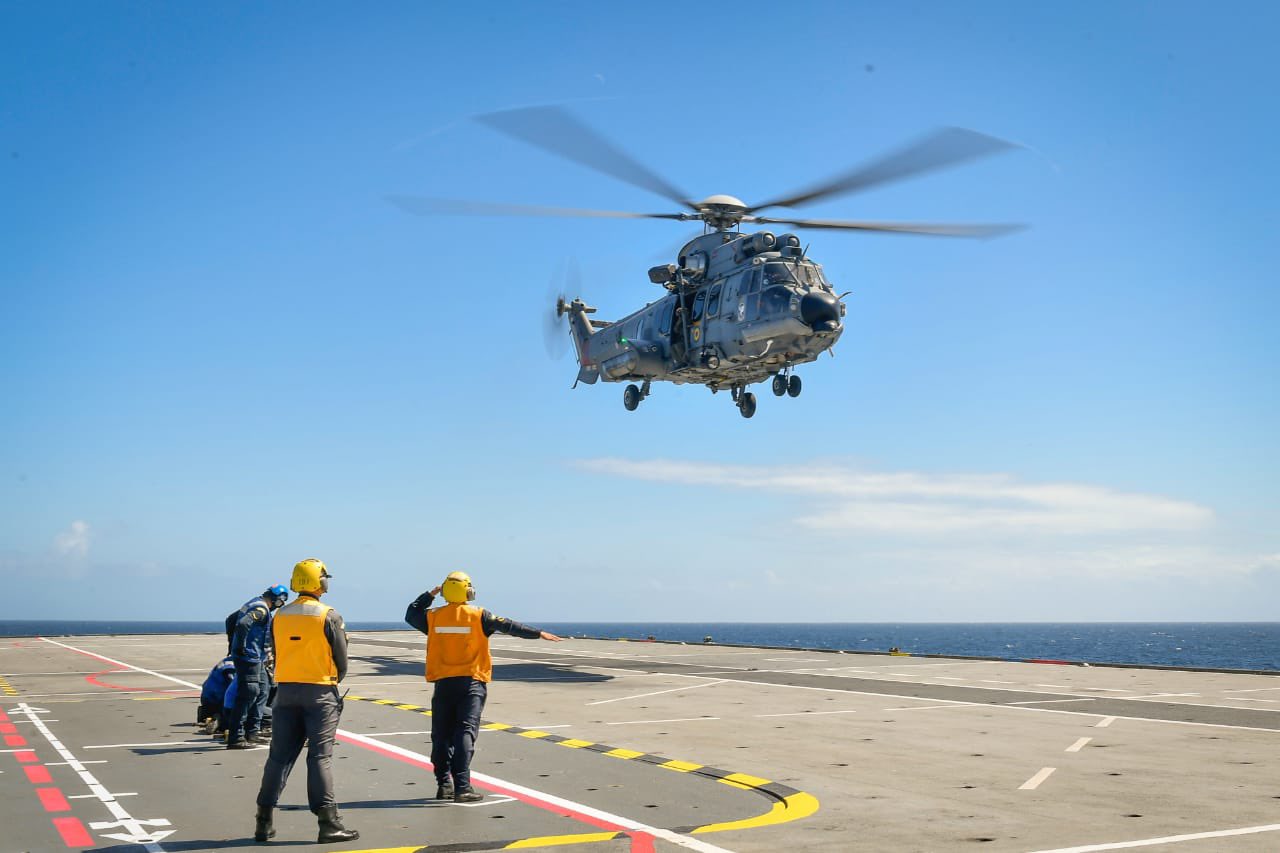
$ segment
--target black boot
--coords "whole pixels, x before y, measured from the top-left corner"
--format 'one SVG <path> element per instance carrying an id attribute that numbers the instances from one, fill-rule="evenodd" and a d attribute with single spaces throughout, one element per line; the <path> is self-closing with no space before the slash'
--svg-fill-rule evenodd
<path id="1" fill-rule="evenodd" d="M 273 807 L 258 806 L 257 810 L 254 837 L 255 842 L 265 842 L 276 834 L 273 824 Z"/>
<path id="2" fill-rule="evenodd" d="M 342 823 L 336 806 L 326 806 L 317 811 L 319 827 L 318 843 L 348 841 L 357 839 L 359 835 L 358 831 L 346 829 Z"/>

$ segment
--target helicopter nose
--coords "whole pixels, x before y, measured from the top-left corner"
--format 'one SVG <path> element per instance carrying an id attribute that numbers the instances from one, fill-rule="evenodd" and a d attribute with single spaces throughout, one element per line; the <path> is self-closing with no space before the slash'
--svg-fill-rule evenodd
<path id="1" fill-rule="evenodd" d="M 814 291 L 805 294 L 802 299 L 800 307 L 801 319 L 817 332 L 827 332 L 834 331 L 839 325 L 839 302 L 833 294 L 822 292 Z"/>

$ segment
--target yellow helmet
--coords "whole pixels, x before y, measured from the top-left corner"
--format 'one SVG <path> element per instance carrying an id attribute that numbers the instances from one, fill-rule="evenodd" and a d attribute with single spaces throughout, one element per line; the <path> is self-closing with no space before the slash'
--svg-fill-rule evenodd
<path id="1" fill-rule="evenodd" d="M 290 586 L 295 591 L 301 593 L 319 593 L 327 592 L 329 575 L 325 565 L 321 560 L 314 558 L 307 558 L 294 565 Z"/>
<path id="2" fill-rule="evenodd" d="M 442 585 L 442 594 L 447 602 L 457 604 L 464 603 L 475 599 L 475 590 L 468 575 L 460 571 L 456 571 L 449 574 Z"/>

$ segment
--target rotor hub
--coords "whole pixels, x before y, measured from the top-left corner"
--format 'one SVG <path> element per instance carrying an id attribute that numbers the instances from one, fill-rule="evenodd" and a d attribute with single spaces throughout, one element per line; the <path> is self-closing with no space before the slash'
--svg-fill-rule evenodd
<path id="1" fill-rule="evenodd" d="M 699 214 L 700 218 L 710 226 L 719 230 L 726 230 L 735 226 L 747 215 L 748 207 L 744 202 L 733 196 L 722 194 L 717 194 L 710 196 L 694 205 Z"/>

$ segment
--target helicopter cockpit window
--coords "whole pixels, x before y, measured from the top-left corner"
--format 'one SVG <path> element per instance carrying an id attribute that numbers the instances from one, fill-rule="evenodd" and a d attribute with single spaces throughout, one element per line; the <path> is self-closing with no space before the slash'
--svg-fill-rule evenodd
<path id="1" fill-rule="evenodd" d="M 672 317 L 675 305 L 675 300 L 669 300 L 664 308 L 660 310 L 659 321 L 659 330 L 661 335 L 665 336 L 669 334 L 671 330 Z"/>
<path id="2" fill-rule="evenodd" d="M 703 315 L 703 310 L 705 299 L 707 295 L 707 291 L 699 291 L 696 295 L 694 299 L 692 311 L 691 322 L 696 322 L 700 321 Z"/>
<path id="3" fill-rule="evenodd" d="M 803 264 L 798 267 L 797 271 L 800 282 L 811 288 L 818 288 L 826 290 L 831 290 L 830 284 L 825 278 L 820 267 L 815 265 Z"/>
<path id="4" fill-rule="evenodd" d="M 761 276 L 759 269 L 751 271 L 749 285 L 744 288 L 744 292 L 749 293 L 754 293 L 758 292 L 760 288 Z"/>
<path id="5" fill-rule="evenodd" d="M 707 315 L 712 318 L 718 316 L 720 303 L 721 288 L 719 284 L 711 289 L 707 304 Z"/>
<path id="6" fill-rule="evenodd" d="M 783 286 L 775 286 L 762 291 L 760 298 L 760 316 L 772 316 L 788 312 L 793 293 Z"/>
<path id="7" fill-rule="evenodd" d="M 765 285 L 777 284 L 798 283 L 795 274 L 795 269 L 792 265 L 781 263 L 772 263 L 764 265 Z"/>

